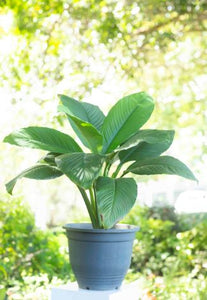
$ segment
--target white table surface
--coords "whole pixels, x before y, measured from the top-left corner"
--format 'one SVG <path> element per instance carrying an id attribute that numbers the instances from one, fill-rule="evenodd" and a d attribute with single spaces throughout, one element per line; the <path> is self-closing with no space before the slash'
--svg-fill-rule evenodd
<path id="1" fill-rule="evenodd" d="M 77 283 L 69 283 L 66 285 L 61 286 L 57 287 L 52 287 L 51 294 L 51 300 L 139 300 L 140 298 L 140 290 L 139 286 L 138 281 L 134 281 L 134 282 L 127 284 L 123 284 L 119 290 L 101 291 L 96 291 L 79 289 Z"/>

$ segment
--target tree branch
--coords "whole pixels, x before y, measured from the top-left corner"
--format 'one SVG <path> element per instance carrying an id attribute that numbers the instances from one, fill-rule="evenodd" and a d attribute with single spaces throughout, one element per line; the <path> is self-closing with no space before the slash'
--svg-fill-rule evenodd
<path id="1" fill-rule="evenodd" d="M 141 28 L 136 31 L 135 31 L 134 35 L 139 35 L 148 34 L 153 32 L 160 28 L 169 24 L 178 20 L 179 20 L 182 15 L 178 15 L 174 17 L 166 20 L 165 22 L 159 23 L 149 28 L 145 29 Z"/>
<path id="2" fill-rule="evenodd" d="M 138 29 L 133 35 L 133 36 L 149 34 L 153 32 L 158 30 L 158 29 L 167 25 L 173 22 L 179 21 L 183 22 L 182 23 L 187 21 L 187 19 L 192 22 L 203 21 L 207 20 L 207 14 L 205 13 L 201 13 L 196 15 L 196 18 L 192 17 L 192 18 L 186 18 L 190 16 L 189 14 L 180 14 L 172 18 L 168 19 L 164 22 L 159 23 L 151 27 L 146 29 L 142 28 Z M 203 31 L 202 28 L 199 30 Z M 206 30 L 205 27 L 204 30 Z"/>

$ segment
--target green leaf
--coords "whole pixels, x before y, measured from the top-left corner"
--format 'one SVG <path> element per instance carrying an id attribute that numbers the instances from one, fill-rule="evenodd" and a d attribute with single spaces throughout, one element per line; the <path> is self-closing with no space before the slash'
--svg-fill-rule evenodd
<path id="1" fill-rule="evenodd" d="M 31 167 L 25 170 L 6 184 L 6 188 L 8 193 L 12 194 L 13 189 L 18 179 L 20 179 L 24 177 L 26 178 L 40 180 L 46 180 L 53 179 L 59 177 L 64 174 L 61 171 L 56 168 L 45 164 L 45 165 L 38 164 L 36 165 Z"/>
<path id="2" fill-rule="evenodd" d="M 85 146 L 88 145 L 88 148 L 95 153 L 99 153 L 102 149 L 103 139 L 102 135 L 89 123 L 81 121 L 80 119 L 74 117 L 70 117 L 73 121 L 79 130 L 79 131 L 84 138 L 85 142 L 86 140 Z"/>
<path id="3" fill-rule="evenodd" d="M 136 160 L 135 161 L 143 160 L 143 159 L 156 157 L 158 156 L 168 149 L 172 143 L 174 136 L 174 131 L 170 130 L 141 130 L 131 138 L 124 144 L 118 149 L 126 149 L 127 150 L 123 150 L 118 153 L 119 158 L 122 164 L 123 164 L 124 162 Z"/>
<path id="4" fill-rule="evenodd" d="M 60 170 L 66 175 L 77 185 L 85 189 L 87 189 L 91 187 L 94 181 L 99 175 L 104 160 L 103 156 L 97 154 L 89 153 L 74 153 L 72 154 L 66 154 L 59 156 L 55 159 L 57 165 Z"/>
<path id="5" fill-rule="evenodd" d="M 134 204 L 136 200 L 137 194 L 137 186 L 135 180 L 131 178 L 122 178 L 114 179 L 107 177 L 99 177 L 96 182 L 96 198 L 97 202 L 98 212 L 103 223 L 104 228 L 110 228 L 114 225 L 128 213 Z"/>
<path id="6" fill-rule="evenodd" d="M 140 130 L 134 135 L 130 138 L 123 144 L 121 146 L 118 150 L 125 150 L 132 147 L 137 145 L 140 142 L 146 142 L 152 144 L 161 143 L 169 145 L 168 147 L 171 145 L 174 137 L 175 131 L 173 130 L 161 130 L 151 129 L 148 129 L 144 130 Z"/>
<path id="7" fill-rule="evenodd" d="M 102 133 L 104 138 L 102 153 L 108 153 L 115 149 L 115 148 L 123 143 L 130 137 L 135 134 L 140 127 L 145 124 L 145 123 L 150 117 L 154 107 L 153 99 L 144 92 L 139 92 L 141 93 L 133 94 L 123 98 L 116 103 L 109 112 L 104 121 L 102 129 Z"/>
<path id="8" fill-rule="evenodd" d="M 166 174 L 175 175 L 176 175 L 189 179 L 197 181 L 197 180 L 194 175 L 188 167 L 183 163 L 177 159 L 173 157 L 169 156 L 161 156 L 156 158 L 148 159 L 144 159 L 146 160 L 136 162 L 129 166 L 127 170 L 123 173 L 125 174 L 129 172 L 140 175 Z"/>
<path id="9" fill-rule="evenodd" d="M 59 153 L 50 152 L 48 153 L 38 161 L 38 163 L 45 164 L 45 163 L 52 166 L 56 166 L 55 159 L 58 156 L 62 154 Z"/>
<path id="10" fill-rule="evenodd" d="M 71 125 L 77 135 L 85 146 L 91 150 L 96 153 L 100 152 L 102 148 L 103 138 L 102 136 L 93 125 L 78 118 L 73 116 L 69 116 L 64 106 L 59 106 L 59 111 L 65 112 L 67 115 Z"/>
<path id="11" fill-rule="evenodd" d="M 99 131 L 100 131 L 104 121 L 105 117 L 103 113 L 98 106 L 85 102 L 81 102 L 74 99 L 70 97 L 63 95 L 59 95 L 59 97 L 62 103 L 65 108 L 65 111 L 68 115 L 76 117 L 79 119 L 91 124 Z"/>
<path id="12" fill-rule="evenodd" d="M 78 144 L 68 135 L 54 129 L 49 128 L 45 127 L 27 127 L 14 132 L 4 138 L 4 142 L 23 147 L 33 148 L 38 149 L 45 150 L 57 153 L 65 153 L 78 152 L 82 152 L 82 151 Z"/>

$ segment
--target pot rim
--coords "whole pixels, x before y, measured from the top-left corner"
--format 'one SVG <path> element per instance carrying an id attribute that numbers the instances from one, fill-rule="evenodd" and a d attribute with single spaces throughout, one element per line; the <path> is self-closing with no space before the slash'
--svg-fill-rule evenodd
<path id="1" fill-rule="evenodd" d="M 140 228 L 137 226 L 126 224 L 116 224 L 115 227 L 114 227 L 110 229 L 95 229 L 93 228 L 91 223 L 67 223 L 62 227 L 68 231 L 81 232 L 100 233 L 104 234 L 115 233 L 122 233 L 135 232 L 139 231 Z"/>

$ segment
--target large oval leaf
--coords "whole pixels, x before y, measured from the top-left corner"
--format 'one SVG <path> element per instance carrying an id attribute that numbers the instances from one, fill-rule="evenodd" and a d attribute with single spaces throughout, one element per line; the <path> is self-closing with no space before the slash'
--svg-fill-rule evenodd
<path id="1" fill-rule="evenodd" d="M 104 228 L 110 228 L 114 225 L 127 214 L 134 204 L 136 200 L 137 194 L 137 186 L 135 180 L 131 178 L 122 178 L 114 179 L 107 177 L 99 177 L 96 182 L 96 198 L 97 202 L 98 212 L 102 221 Z"/>
<path id="2" fill-rule="evenodd" d="M 129 166 L 127 170 L 123 173 L 125 174 L 129 172 L 131 172 L 140 175 L 166 174 L 175 175 L 176 175 L 189 179 L 197 181 L 197 180 L 194 175 L 188 167 L 183 163 L 179 160 L 173 157 L 169 156 L 162 156 L 150 159 L 146 159 L 142 161 L 136 162 Z"/>
<path id="3" fill-rule="evenodd" d="M 143 159 L 156 157 L 158 156 L 168 149 L 172 143 L 174 136 L 174 131 L 170 130 L 141 130 L 130 139 L 124 144 L 119 148 L 122 149 L 126 149 L 119 152 L 118 154 L 121 164 L 125 162 L 136 160 L 135 161 L 143 160 Z"/>
<path id="4" fill-rule="evenodd" d="M 105 117 L 103 113 L 98 106 L 85 102 L 81 102 L 74 99 L 65 95 L 58 95 L 60 99 L 68 114 L 68 115 L 76 117 L 86 122 L 91 124 L 99 131 L 100 131 Z"/>
<path id="5" fill-rule="evenodd" d="M 6 188 L 8 193 L 12 194 L 13 189 L 18 179 L 20 179 L 24 177 L 26 178 L 38 180 L 46 180 L 53 179 L 59 177 L 64 174 L 61 171 L 54 167 L 53 166 L 37 164 L 37 165 L 31 167 L 21 172 L 21 173 L 6 184 Z"/>
<path id="6" fill-rule="evenodd" d="M 123 144 L 118 148 L 118 151 L 127 149 L 135 146 L 139 143 L 142 142 L 146 142 L 151 144 L 162 143 L 169 145 L 168 147 L 171 145 L 174 137 L 175 131 L 173 130 L 161 130 L 151 129 L 148 129 L 144 130 L 140 130 L 134 135 L 130 138 Z"/>
<path id="7" fill-rule="evenodd" d="M 108 153 L 115 149 L 118 146 L 123 143 L 129 138 L 136 133 L 139 128 L 148 120 L 153 110 L 154 106 L 153 99 L 145 93 L 141 92 L 142 93 L 133 94 L 123 98 L 116 103 L 109 112 L 103 123 L 102 132 L 104 139 L 102 153 Z"/>
<path id="8" fill-rule="evenodd" d="M 78 144 L 68 135 L 61 132 L 57 130 L 45 127 L 27 127 L 14 132 L 4 138 L 4 142 L 23 147 L 33 148 L 38 149 L 45 150 L 57 153 L 63 153 L 80 152 L 82 151 Z"/>
<path id="9" fill-rule="evenodd" d="M 87 189 L 91 187 L 94 181 L 99 175 L 104 160 L 103 156 L 97 154 L 87 153 L 74 153 L 72 154 L 66 154 L 59 156 L 55 159 L 57 165 L 60 170 L 66 175 L 77 185 L 83 188 Z"/>
<path id="10" fill-rule="evenodd" d="M 92 124 L 84 121 L 76 117 L 68 115 L 68 111 L 67 107 L 61 106 L 59 106 L 59 111 L 65 112 L 67 115 L 71 125 L 73 129 L 83 144 L 88 148 L 95 153 L 97 153 L 101 151 L 102 147 L 103 138 L 102 136 Z"/>

